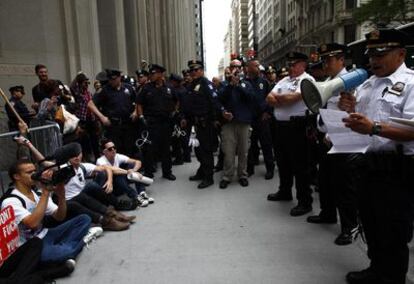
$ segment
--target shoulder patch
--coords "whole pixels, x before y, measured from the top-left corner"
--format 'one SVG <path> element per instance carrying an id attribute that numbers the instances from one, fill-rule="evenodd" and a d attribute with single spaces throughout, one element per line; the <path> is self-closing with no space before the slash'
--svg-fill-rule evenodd
<path id="1" fill-rule="evenodd" d="M 208 85 L 211 90 L 213 90 L 215 88 L 211 85 L 213 84 L 210 84 Z"/>

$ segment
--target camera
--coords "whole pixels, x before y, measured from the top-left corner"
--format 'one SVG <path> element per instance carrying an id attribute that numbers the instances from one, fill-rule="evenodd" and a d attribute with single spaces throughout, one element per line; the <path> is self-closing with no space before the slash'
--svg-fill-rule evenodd
<path id="1" fill-rule="evenodd" d="M 74 175 L 75 177 L 75 171 L 72 165 L 68 163 L 64 163 L 66 164 L 59 165 L 55 164 L 44 168 L 43 169 L 36 172 L 31 176 L 32 180 L 38 181 L 46 185 L 51 185 L 55 186 L 59 184 L 64 184 L 68 182 Z M 52 174 L 51 179 L 46 179 L 42 177 L 43 173 L 48 170 L 52 170 Z"/>

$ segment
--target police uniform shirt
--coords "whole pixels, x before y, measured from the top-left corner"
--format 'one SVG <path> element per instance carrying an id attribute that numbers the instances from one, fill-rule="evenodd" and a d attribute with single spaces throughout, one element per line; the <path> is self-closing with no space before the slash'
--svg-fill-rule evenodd
<path id="1" fill-rule="evenodd" d="M 263 112 L 268 111 L 268 106 L 266 102 L 266 97 L 270 90 L 269 82 L 261 77 L 258 77 L 254 79 L 250 78 L 245 79 L 251 83 L 255 96 L 260 108 L 260 111 Z"/>
<path id="2" fill-rule="evenodd" d="M 299 76 L 295 78 L 288 76 L 279 81 L 273 89 L 272 92 L 281 95 L 289 93 L 300 93 L 300 84 L 303 79 L 308 79 L 312 81 L 316 80 L 308 73 L 305 72 Z M 274 115 L 276 119 L 282 121 L 289 121 L 291 116 L 305 116 L 307 108 L 303 100 L 301 100 L 289 106 L 287 106 L 274 108 Z"/>
<path id="3" fill-rule="evenodd" d="M 185 114 L 191 116 L 214 116 L 216 110 L 221 110 L 223 107 L 219 106 L 218 97 L 217 93 L 212 83 L 205 77 L 200 78 L 192 81 L 188 86 L 188 95 L 184 97 L 186 100 L 185 104 L 192 107 L 187 109 Z"/>
<path id="4" fill-rule="evenodd" d="M 394 73 L 387 77 L 377 77 L 374 75 L 357 88 L 357 104 L 354 111 L 361 113 L 372 120 L 387 123 L 391 123 L 389 117 L 397 117 L 407 119 L 414 119 L 414 71 L 406 67 L 404 62 Z M 399 142 L 375 135 L 373 135 L 370 141 L 368 152 L 387 151 L 395 151 L 397 144 L 403 145 L 404 154 L 409 155 L 414 155 L 414 141 L 408 142 Z M 392 124 L 398 127 L 404 127 L 397 124 Z"/>
<path id="5" fill-rule="evenodd" d="M 119 89 L 115 89 L 108 85 L 104 86 L 101 92 L 94 95 L 93 101 L 97 106 L 102 108 L 104 114 L 111 119 L 111 118 L 124 119 L 128 119 L 133 109 L 133 104 L 132 99 L 133 95 L 133 91 L 126 87 L 122 84 Z"/>
<path id="6" fill-rule="evenodd" d="M 339 100 L 340 96 L 339 97 L 340 92 L 335 92 L 332 97 L 328 99 L 326 108 L 329 109 L 335 110 L 339 110 L 338 105 Z M 343 68 L 334 78 L 330 78 L 330 77 L 324 82 L 337 78 L 340 76 L 347 74 L 349 72 L 345 69 L 347 68 Z"/>
<path id="7" fill-rule="evenodd" d="M 140 93 L 137 97 L 136 103 L 142 105 L 143 111 L 144 116 L 165 117 L 170 116 L 175 109 L 175 105 L 177 101 L 176 97 L 168 86 L 164 85 L 157 88 L 155 82 L 152 82 L 145 85 Z"/>

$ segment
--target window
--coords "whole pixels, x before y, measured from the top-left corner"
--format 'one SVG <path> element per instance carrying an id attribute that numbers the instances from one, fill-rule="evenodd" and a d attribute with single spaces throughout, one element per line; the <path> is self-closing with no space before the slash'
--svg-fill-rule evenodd
<path id="1" fill-rule="evenodd" d="M 345 3 L 345 9 L 348 9 L 346 10 L 356 8 L 357 4 L 357 0 L 346 0 Z"/>
<path id="2" fill-rule="evenodd" d="M 345 43 L 349 43 L 355 41 L 356 39 L 356 25 L 354 24 L 350 24 L 352 25 L 345 25 L 344 28 L 344 41 Z"/>

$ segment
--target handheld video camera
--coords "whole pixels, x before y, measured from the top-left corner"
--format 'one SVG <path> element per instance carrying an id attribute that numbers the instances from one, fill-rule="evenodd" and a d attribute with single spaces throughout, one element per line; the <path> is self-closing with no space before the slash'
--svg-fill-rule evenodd
<path id="1" fill-rule="evenodd" d="M 77 156 L 81 153 L 82 149 L 79 143 L 69 143 L 57 149 L 54 154 L 46 158 L 47 161 L 51 161 L 53 160 L 56 162 L 54 164 L 47 166 L 41 169 L 32 175 L 32 179 L 41 182 L 46 185 L 57 185 L 62 183 L 66 183 L 76 174 L 74 168 L 69 162 L 70 159 Z M 52 177 L 46 180 L 43 176 L 43 173 L 48 170 L 52 170 Z"/>
<path id="2" fill-rule="evenodd" d="M 31 176 L 32 180 L 38 181 L 46 185 L 51 185 L 55 186 L 59 184 L 64 184 L 68 182 L 74 175 L 75 177 L 75 171 L 73 167 L 73 166 L 68 163 L 64 163 L 66 164 L 59 165 L 55 164 L 44 168 L 43 169 L 36 172 Z M 52 170 L 53 171 L 51 179 L 46 179 L 42 177 L 43 173 L 48 170 Z"/>

